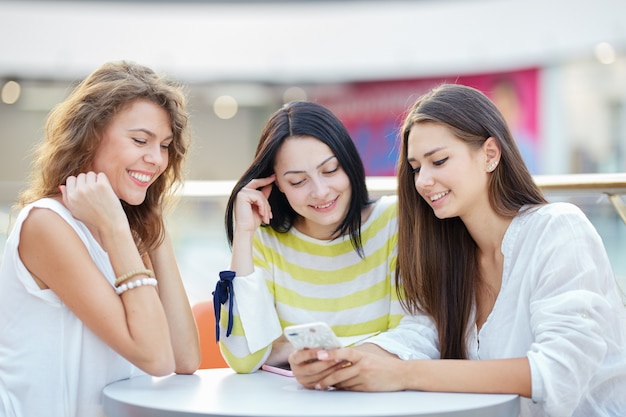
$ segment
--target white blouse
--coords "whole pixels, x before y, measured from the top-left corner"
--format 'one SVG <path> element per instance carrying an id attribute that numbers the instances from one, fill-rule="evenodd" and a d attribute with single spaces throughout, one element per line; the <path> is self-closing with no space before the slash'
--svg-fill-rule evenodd
<path id="1" fill-rule="evenodd" d="M 49 289 L 40 289 L 20 259 L 18 251 L 21 227 L 34 207 L 50 209 L 63 218 L 73 229 L 84 243 L 94 262 L 113 286 L 115 275 L 107 254 L 100 246 L 83 223 L 74 218 L 62 204 L 46 197 L 21 209 L 7 241 L 0 271 L 0 417 L 104 417 L 102 406 L 102 390 L 107 384 L 135 376 L 145 374 L 113 350 L 87 328 L 79 318 Z"/>
<path id="2" fill-rule="evenodd" d="M 520 416 L 567 416 L 578 417 L 601 416 L 626 417 L 626 312 L 602 241 L 596 230 L 578 207 L 568 203 L 553 203 L 521 211 L 513 220 L 506 232 L 501 247 L 504 258 L 502 285 L 493 309 L 480 331 L 471 329 L 467 342 L 470 359 L 491 359 L 527 357 L 530 363 L 532 382 L 532 399 L 522 398 Z M 427 316 L 405 317 L 397 328 L 369 340 L 403 359 L 439 358 L 437 333 L 433 321 Z"/>

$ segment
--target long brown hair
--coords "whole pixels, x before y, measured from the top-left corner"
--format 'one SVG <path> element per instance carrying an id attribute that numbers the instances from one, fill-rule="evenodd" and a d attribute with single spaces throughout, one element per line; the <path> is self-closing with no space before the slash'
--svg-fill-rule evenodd
<path id="1" fill-rule="evenodd" d="M 121 201 L 138 247 L 142 253 L 158 246 L 164 237 L 163 210 L 164 204 L 171 203 L 176 190 L 182 183 L 184 175 L 183 165 L 190 143 L 190 134 L 188 130 L 188 115 L 183 87 L 158 75 L 151 68 L 128 62 L 122 61 L 104 64 L 76 86 L 67 99 L 55 107 L 50 113 L 46 122 L 44 140 L 37 146 L 28 188 L 18 196 L 17 207 L 21 207 L 41 198 L 59 196 L 58 186 L 65 183 L 66 178 L 84 172 L 90 166 L 100 142 L 101 135 L 113 116 L 132 102 L 139 99 L 148 100 L 164 109 L 169 116 L 174 139 L 168 149 L 169 161 L 164 173 L 148 188 L 146 198 L 140 205 L 133 206 Z"/>
<path id="2" fill-rule="evenodd" d="M 493 103 L 483 93 L 473 88 L 459 85 L 445 84 L 437 87 L 418 99 L 407 113 L 401 132 L 401 147 L 398 166 L 399 227 L 397 273 L 398 287 L 403 293 L 400 299 L 410 313 L 423 312 L 433 317 L 437 327 L 441 359 L 464 359 L 468 357 L 465 343 L 477 287 L 480 283 L 476 245 L 460 218 L 438 219 L 431 208 L 416 191 L 413 170 L 407 159 L 408 136 L 413 126 L 420 123 L 436 123 L 447 127 L 454 135 L 474 148 L 482 146 L 486 139 L 492 137 L 500 144 L 501 154 L 499 165 L 491 174 L 488 183 L 489 204 L 501 216 L 514 217 L 524 205 L 542 204 L 546 201 L 524 163 L 520 152 L 502 115 Z"/>

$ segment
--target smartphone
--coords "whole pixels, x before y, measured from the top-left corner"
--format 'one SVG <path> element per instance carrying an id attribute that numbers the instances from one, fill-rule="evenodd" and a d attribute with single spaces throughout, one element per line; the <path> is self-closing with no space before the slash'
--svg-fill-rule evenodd
<path id="1" fill-rule="evenodd" d="M 292 377 L 294 376 L 293 371 L 292 373 L 289 363 L 284 363 L 286 364 L 274 365 L 263 364 L 261 368 L 262 369 L 266 371 L 274 373 L 285 376 Z"/>
<path id="2" fill-rule="evenodd" d="M 295 349 L 315 348 L 330 349 L 338 348 L 343 346 L 340 341 L 334 333 L 329 325 L 324 322 L 314 322 L 312 323 L 288 326 L 284 329 L 284 334 L 288 341 L 293 345 Z"/>

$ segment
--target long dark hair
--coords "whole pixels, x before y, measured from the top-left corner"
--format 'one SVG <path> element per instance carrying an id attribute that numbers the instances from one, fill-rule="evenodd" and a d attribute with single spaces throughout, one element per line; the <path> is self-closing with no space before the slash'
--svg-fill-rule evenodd
<path id="1" fill-rule="evenodd" d="M 401 299 L 406 309 L 413 313 L 421 311 L 433 316 L 438 331 L 441 359 L 467 359 L 465 342 L 471 313 L 475 300 L 476 290 L 480 282 L 476 245 L 460 218 L 438 219 L 429 205 L 416 191 L 413 170 L 407 159 L 407 142 L 412 126 L 421 123 L 436 123 L 447 127 L 454 135 L 476 149 L 492 136 L 499 144 L 502 153 L 499 164 L 491 174 L 488 183 L 489 203 L 498 215 L 514 217 L 523 205 L 547 203 L 530 174 L 502 115 L 493 103 L 483 93 L 473 88 L 459 85 L 445 84 L 437 87 L 417 100 L 407 113 L 401 132 L 401 148 L 398 166 L 399 231 L 398 244 L 397 279 L 403 282 L 397 287 L 404 290 Z"/>
<path id="2" fill-rule="evenodd" d="M 341 121 L 327 108 L 317 103 L 305 101 L 294 101 L 285 105 L 273 114 L 266 123 L 261 135 L 252 164 L 238 181 L 234 187 L 227 204 L 225 222 L 228 241 L 232 246 L 234 227 L 234 204 L 238 192 L 253 179 L 267 177 L 273 174 L 276 154 L 286 139 L 301 136 L 311 136 L 329 146 L 348 177 L 352 188 L 352 195 L 347 214 L 333 235 L 340 236 L 348 233 L 356 251 L 362 256 L 362 248 L 360 231 L 362 210 L 370 201 L 365 179 L 365 170 L 356 146 Z M 278 188 L 274 186 L 268 199 L 272 209 L 273 217 L 268 225 L 280 233 L 289 231 L 298 215 L 290 205 L 286 197 Z"/>

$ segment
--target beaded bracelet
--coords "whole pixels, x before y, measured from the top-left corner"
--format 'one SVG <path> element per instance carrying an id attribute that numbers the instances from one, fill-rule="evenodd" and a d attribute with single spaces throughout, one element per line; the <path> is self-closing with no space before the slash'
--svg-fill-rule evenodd
<path id="1" fill-rule="evenodd" d="M 148 269 L 141 269 L 139 270 L 135 270 L 120 276 L 117 278 L 114 285 L 117 287 L 125 281 L 126 281 L 138 275 L 146 275 L 151 278 L 154 278 L 154 273 L 152 270 Z"/>
<path id="2" fill-rule="evenodd" d="M 142 279 L 137 279 L 137 280 L 124 283 L 115 289 L 117 295 L 120 295 L 128 290 L 142 286 L 148 285 L 157 287 L 157 280 L 154 278 L 144 278 Z"/>

